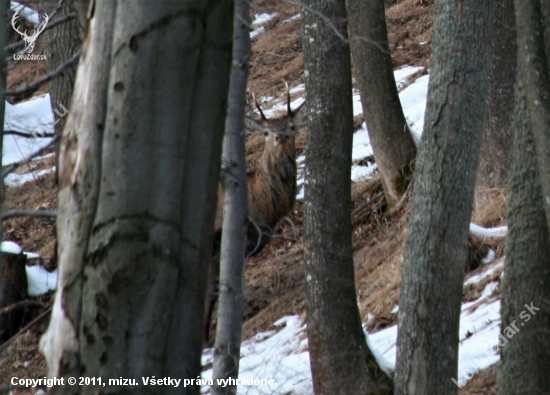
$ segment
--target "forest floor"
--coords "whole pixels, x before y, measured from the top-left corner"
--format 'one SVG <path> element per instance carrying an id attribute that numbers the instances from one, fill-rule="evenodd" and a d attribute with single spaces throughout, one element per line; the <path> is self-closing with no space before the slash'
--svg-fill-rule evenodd
<path id="1" fill-rule="evenodd" d="M 368 332 L 375 332 L 396 323 L 397 315 L 393 309 L 398 305 L 402 258 L 407 234 L 409 206 L 408 201 L 398 210 L 390 213 L 386 212 L 380 182 L 376 177 L 353 184 L 352 191 L 353 206 L 352 210 L 354 255 L 357 297 L 363 322 L 367 323 Z M 302 235 L 302 202 L 298 201 L 292 213 L 280 223 L 278 231 L 285 237 L 274 238 L 262 252 L 248 260 L 246 270 L 246 301 L 244 339 L 253 337 L 256 333 L 270 330 L 275 321 L 286 315 L 298 315 L 305 320 L 304 288 L 305 284 L 305 266 L 300 242 Z M 280 0 L 254 0 L 252 16 L 266 14 L 272 17 L 253 27 L 261 32 L 253 38 L 252 66 L 249 81 L 249 92 L 254 92 L 258 98 L 284 98 L 284 80 L 293 88 L 304 83 L 300 22 L 298 6 Z M 427 74 L 432 36 L 433 0 L 402 0 L 387 10 L 388 29 L 394 66 L 412 65 L 424 67 L 417 75 Z M 45 376 L 45 362 L 38 350 L 37 343 L 48 322 L 47 315 L 6 345 L 0 345 L 0 386 L 9 384 L 9 377 L 38 378 Z M 55 268 L 55 222 L 49 219 L 20 217 L 4 221 L 4 240 L 16 241 L 26 251 L 38 252 L 41 256 L 41 263 L 49 269 Z M 16 187 L 7 188 L 5 210 L 20 208 L 56 208 L 56 188 L 53 173 Z M 473 222 L 483 226 L 496 226 L 504 224 L 506 195 L 503 191 L 497 191 L 491 203 L 473 213 Z M 461 395 L 496 394 L 496 365 L 480 372 L 460 391 Z M 8 73 L 8 89 L 20 86 L 44 74 L 45 68 L 37 62 L 27 62 L 24 69 L 15 68 Z M 247 145 L 248 162 L 252 163 L 262 151 L 262 138 L 250 135 Z M 51 306 L 51 294 L 40 297 L 45 307 L 29 309 L 26 320 L 30 321 Z M 486 255 L 487 246 L 471 242 L 471 256 L 474 261 Z M 483 283 L 465 290 L 464 300 L 474 300 L 483 289 Z M 302 128 L 296 143 L 300 154 L 305 151 L 306 131 Z M 502 257 L 504 241 L 489 245 Z M 33 162 L 33 166 L 53 166 L 51 157 L 47 163 Z M 35 393 L 15 390 L 13 394 Z M 266 108 L 276 102 L 266 100 Z M 302 95 L 301 91 L 293 94 L 293 98 Z M 474 274 L 485 269 L 480 267 Z M 358 125 L 364 120 L 356 119 Z M 30 64 L 37 64 L 33 70 Z"/>

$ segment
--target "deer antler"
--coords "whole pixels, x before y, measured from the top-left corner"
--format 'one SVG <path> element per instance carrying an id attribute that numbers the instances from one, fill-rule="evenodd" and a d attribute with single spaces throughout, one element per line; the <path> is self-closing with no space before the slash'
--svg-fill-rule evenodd
<path id="1" fill-rule="evenodd" d="M 284 83 L 286 87 L 287 93 L 287 108 L 288 116 L 293 117 L 294 115 L 293 111 L 292 111 L 290 103 L 291 101 L 290 95 L 289 86 L 287 82 L 283 80 Z"/>
<path id="2" fill-rule="evenodd" d="M 267 119 L 262 110 L 255 97 L 254 93 L 252 93 L 253 98 L 256 106 L 261 116 L 264 121 L 267 121 Z"/>

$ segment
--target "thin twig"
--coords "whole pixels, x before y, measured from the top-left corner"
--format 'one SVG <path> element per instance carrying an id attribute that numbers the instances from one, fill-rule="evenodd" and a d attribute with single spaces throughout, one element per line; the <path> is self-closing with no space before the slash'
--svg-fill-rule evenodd
<path id="1" fill-rule="evenodd" d="M 308 11 L 317 16 L 325 22 L 333 31 L 336 36 L 344 43 L 348 43 L 352 40 L 357 40 L 366 42 L 373 45 L 377 48 L 384 53 L 388 52 L 379 44 L 375 41 L 365 37 L 359 36 L 353 36 L 348 39 L 340 31 L 336 25 L 325 15 L 321 12 L 311 7 L 299 2 L 292 0 L 282 0 L 285 2 L 292 5 L 300 7 Z"/>
<path id="2" fill-rule="evenodd" d="M 61 136 L 57 133 L 48 144 L 37 151 L 33 154 L 26 158 L 20 161 L 16 162 L 12 164 L 7 168 L 2 175 L 2 178 L 5 178 L 17 168 L 24 165 L 28 163 L 33 159 L 41 155 L 52 147 L 57 143 Z"/>
<path id="3" fill-rule="evenodd" d="M 22 88 L 17 89 L 13 90 L 6 90 L 5 93 L 6 96 L 16 96 L 20 95 L 34 92 L 39 89 L 41 85 L 61 75 L 68 69 L 72 66 L 77 63 L 81 53 L 81 50 L 78 50 L 70 59 L 61 65 L 53 72 L 47 75 L 40 79 L 33 82 Z"/>
<path id="4" fill-rule="evenodd" d="M 0 314 L 5 314 L 23 307 L 32 306 L 45 307 L 44 303 L 37 300 L 21 300 L 23 301 L 16 302 L 8 306 L 4 307 L 0 310 Z"/>
<path id="5" fill-rule="evenodd" d="M 47 317 L 51 312 L 52 308 L 50 307 L 42 313 L 36 318 L 23 328 L 16 334 L 9 339 L 1 345 L 0 346 L 0 352 L 4 351 L 9 345 L 33 326 L 40 322 L 43 318 Z"/>
<path id="6" fill-rule="evenodd" d="M 27 216 L 30 217 L 56 217 L 58 213 L 57 210 L 27 210 L 23 209 L 21 210 L 11 210 L 6 212 L 2 214 L 1 219 L 5 220 L 17 217 Z"/>

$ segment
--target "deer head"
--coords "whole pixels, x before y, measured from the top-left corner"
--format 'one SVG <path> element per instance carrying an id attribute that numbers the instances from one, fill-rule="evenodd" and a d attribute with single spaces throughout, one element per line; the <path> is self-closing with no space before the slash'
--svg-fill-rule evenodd
<path id="1" fill-rule="evenodd" d="M 48 15 L 44 14 L 44 20 L 40 23 L 31 35 L 28 35 L 26 30 L 23 32 L 19 30 L 16 24 L 16 19 L 20 16 L 16 11 L 12 18 L 11 22 L 13 27 L 15 31 L 21 35 L 26 44 L 26 49 L 27 53 L 32 53 L 34 48 L 35 43 L 37 39 L 40 34 L 45 28 L 47 24 L 49 19 Z"/>
<path id="2" fill-rule="evenodd" d="M 250 130 L 264 133 L 266 140 L 266 150 L 270 150 L 274 154 L 289 150 L 295 151 L 295 140 L 296 130 L 305 115 L 305 102 L 300 105 L 297 109 L 293 111 L 290 104 L 290 94 L 288 85 L 285 81 L 287 92 L 287 114 L 281 117 L 274 119 L 268 119 L 265 115 L 253 94 L 253 96 L 256 107 L 261 117 L 260 121 L 247 122 L 247 125 Z"/>

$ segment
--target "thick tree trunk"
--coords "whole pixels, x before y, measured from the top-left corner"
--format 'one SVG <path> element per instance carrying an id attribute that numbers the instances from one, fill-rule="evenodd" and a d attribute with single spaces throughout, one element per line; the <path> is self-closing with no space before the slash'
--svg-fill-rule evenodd
<path id="1" fill-rule="evenodd" d="M 214 219 L 231 55 L 232 2 L 228 0 L 210 3 L 135 0 L 130 2 L 98 2 L 93 9 L 77 79 L 77 90 L 67 132 L 63 138 L 59 196 L 60 280 L 50 327 L 42 342 L 46 348 L 50 374 L 112 378 L 137 379 L 139 385 L 132 388 L 112 385 L 108 393 L 156 394 L 165 393 L 199 394 L 200 386 L 175 387 L 142 385 L 141 377 L 195 378 L 199 376 L 207 269 L 212 250 Z M 62 386 L 55 389 L 60 393 L 97 393 L 97 387 Z"/>
<path id="2" fill-rule="evenodd" d="M 58 251 L 58 284 L 49 328 L 41 340 L 40 347 L 47 360 L 49 376 L 68 377 L 79 375 L 81 371 L 79 350 L 80 324 L 82 317 L 83 278 L 82 273 L 97 204 L 101 172 L 101 147 L 106 119 L 109 76 L 111 64 L 111 53 L 114 28 L 115 2 L 108 2 L 97 6 L 91 22 L 89 34 L 84 44 L 81 61 L 75 86 L 76 90 L 74 104 L 75 111 L 68 117 L 67 128 L 60 145 L 59 180 L 57 229 Z M 79 393 L 78 387 L 71 392 L 69 387 L 56 387 L 53 391 L 57 393 Z"/>
<path id="3" fill-rule="evenodd" d="M 501 335 L 499 343 L 501 355 L 501 363 L 498 373 L 498 387 L 500 395 L 511 395 L 520 393 L 541 394 L 550 393 L 550 376 L 547 371 L 550 364 L 550 352 L 548 327 L 550 329 L 550 267 L 547 260 L 550 255 L 550 236 L 545 218 L 541 185 L 534 140 L 527 114 L 525 97 L 521 85 L 518 90 L 519 100 L 514 126 L 515 134 L 513 162 L 509 187 L 508 215 L 509 232 L 507 239 L 505 265 L 505 275 L 502 281 Z"/>
<path id="4" fill-rule="evenodd" d="M 360 91 L 363 113 L 384 189 L 385 195 L 389 206 L 395 206 L 403 195 L 411 180 L 416 152 L 416 147 L 406 122 L 398 95 L 389 47 L 385 17 L 384 0 L 348 0 L 348 9 L 350 37 L 353 64 Z"/>
<path id="5" fill-rule="evenodd" d="M 333 26 L 346 37 L 346 25 L 331 26 L 318 16 L 318 12 L 333 21 L 345 20 L 345 2 L 341 0 L 306 0 L 302 24 L 306 86 L 308 94 L 308 133 L 305 183 L 306 187 L 304 205 L 304 247 L 306 263 L 306 294 L 308 337 L 314 389 L 316 394 L 391 394 L 391 382 L 380 369 L 366 344 L 356 301 L 351 235 L 351 186 L 350 173 L 353 126 L 349 48 L 333 31 Z"/>
<path id="6" fill-rule="evenodd" d="M 213 379 L 238 379 L 244 308 L 244 272 L 247 228 L 248 200 L 246 167 L 245 130 L 244 120 L 246 101 L 246 92 L 249 69 L 249 60 L 251 51 L 249 5 L 248 0 L 236 0 L 233 25 L 234 32 L 233 57 L 228 106 L 222 157 L 222 171 L 224 206 L 223 228 L 221 246 L 218 317 L 214 352 Z M 237 389 L 235 385 L 220 386 L 215 384 L 211 392 L 216 395 L 235 394 Z"/>
<path id="7" fill-rule="evenodd" d="M 516 78 L 517 55 L 516 33 L 513 0 L 495 1 L 489 1 L 491 9 L 490 14 L 493 15 L 489 23 L 490 32 L 485 42 L 487 49 L 487 66 L 485 71 L 487 82 L 485 105 L 485 117 L 481 147 L 480 151 L 474 204 L 476 208 L 480 208 L 493 198 L 492 191 L 496 188 L 505 186 L 508 181 L 508 172 L 511 161 L 510 156 L 513 138 L 512 119 L 514 112 L 514 86 Z"/>
<path id="8" fill-rule="evenodd" d="M 475 0 L 441 0 L 436 3 L 430 85 L 424 132 L 418 158 L 409 231 L 404 258 L 400 300 L 395 395 L 456 394 L 457 388 L 451 379 L 456 377 L 458 362 L 458 333 L 464 269 L 467 257 L 468 229 L 472 206 L 477 162 L 483 117 L 483 104 L 484 92 L 482 55 L 484 35 L 488 6 L 482 7 Z"/>

